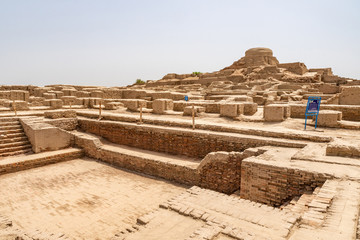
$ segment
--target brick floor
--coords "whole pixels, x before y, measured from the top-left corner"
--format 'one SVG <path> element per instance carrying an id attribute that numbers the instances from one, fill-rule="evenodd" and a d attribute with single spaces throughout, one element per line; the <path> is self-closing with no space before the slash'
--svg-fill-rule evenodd
<path id="1" fill-rule="evenodd" d="M 71 161 L 59 163 L 43 167 L 0 176 L 0 213 L 13 221 L 14 228 L 18 228 L 24 231 L 63 232 L 72 239 L 108 239 L 121 229 L 134 223 L 138 217 L 158 207 L 160 203 L 183 191 L 183 187 L 159 180 L 145 177 L 121 170 L 87 159 L 77 159 Z"/>

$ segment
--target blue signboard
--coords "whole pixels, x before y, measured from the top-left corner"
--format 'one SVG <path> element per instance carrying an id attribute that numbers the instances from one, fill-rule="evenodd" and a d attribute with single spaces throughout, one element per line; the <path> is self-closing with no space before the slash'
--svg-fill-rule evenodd
<path id="1" fill-rule="evenodd" d="M 321 100 L 321 97 L 314 96 L 310 96 L 308 99 L 305 115 L 305 128 L 306 130 L 307 116 L 316 116 L 315 125 L 315 130 L 317 126 L 317 120 L 319 112 Z"/>
<path id="2" fill-rule="evenodd" d="M 185 101 L 188 101 L 188 96 L 186 94 L 185 98 Z"/>

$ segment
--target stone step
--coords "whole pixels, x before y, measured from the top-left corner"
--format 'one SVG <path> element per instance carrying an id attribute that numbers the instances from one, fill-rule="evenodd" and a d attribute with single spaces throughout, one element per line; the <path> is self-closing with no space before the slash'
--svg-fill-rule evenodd
<path id="1" fill-rule="evenodd" d="M 280 205 L 280 209 L 284 210 L 291 211 L 294 206 L 295 206 L 298 201 L 299 201 L 300 197 L 297 196 L 295 197 L 290 201 L 285 202 L 281 207 Z"/>
<path id="2" fill-rule="evenodd" d="M 22 128 L 21 124 L 16 124 L 18 125 L 9 125 L 1 126 L 0 124 L 0 131 L 4 131 L 13 130 L 22 129 Z"/>
<path id="3" fill-rule="evenodd" d="M 11 121 L 7 122 L 0 122 L 0 126 L 16 125 L 21 125 L 19 121 Z"/>
<path id="4" fill-rule="evenodd" d="M 28 153 L 32 151 L 32 147 L 28 140 L 27 136 L 25 134 L 21 124 L 17 118 L 2 118 L 0 122 L 0 157 L 14 156 L 15 155 Z"/>
<path id="5" fill-rule="evenodd" d="M 299 197 L 295 197 L 288 205 L 283 208 L 284 210 L 288 210 L 292 212 L 301 213 L 302 213 L 307 210 L 309 205 L 316 196 L 320 189 L 321 188 L 317 188 L 312 192 L 307 192 L 303 194 Z"/>
<path id="6" fill-rule="evenodd" d="M 15 133 L 22 133 L 23 131 L 23 129 L 14 129 L 12 130 L 0 130 L 0 136 L 3 135 L 5 135 Z"/>
<path id="7" fill-rule="evenodd" d="M 18 155 L 27 154 L 32 152 L 32 149 L 30 148 L 25 148 L 27 149 L 19 150 L 17 151 L 4 153 L 0 154 L 0 161 L 2 161 L 1 158 L 4 157 L 14 156 Z"/>
<path id="8" fill-rule="evenodd" d="M 3 138 L 0 139 L 0 145 L 3 144 L 9 143 L 13 143 L 23 141 L 28 141 L 28 139 L 24 133 L 23 135 L 19 136 L 15 136 L 11 137 Z"/>
<path id="9" fill-rule="evenodd" d="M 0 123 L 5 122 L 17 122 L 20 120 L 18 118 L 10 117 L 1 117 L 0 119 Z"/>
<path id="10" fill-rule="evenodd" d="M 0 152 L 3 149 L 15 147 L 28 145 L 30 144 L 28 140 L 26 139 L 27 140 L 13 142 L 0 144 Z"/>
<path id="11" fill-rule="evenodd" d="M 299 228 L 293 233 L 289 239 L 293 240 L 310 239 L 355 239 L 358 223 L 358 217 L 360 202 L 360 183 L 355 181 L 343 180 L 335 180 L 327 180 L 321 188 L 318 194 L 309 205 L 309 210 L 304 213 L 299 224 Z"/>
<path id="12" fill-rule="evenodd" d="M 2 141 L 7 141 L 12 139 L 21 137 L 25 137 L 27 138 L 26 134 L 22 131 L 23 132 L 12 133 L 0 135 L 0 144 L 1 142 Z"/>
<path id="13" fill-rule="evenodd" d="M 10 153 L 16 152 L 20 150 L 32 149 L 32 145 L 31 144 L 27 144 L 25 145 L 24 145 L 13 147 L 4 148 L 0 149 L 0 156 L 8 156 L 8 154 L 13 155 Z"/>
<path id="14" fill-rule="evenodd" d="M 0 122 L 0 127 L 12 125 L 21 125 L 19 121 L 10 121 L 6 122 Z"/>

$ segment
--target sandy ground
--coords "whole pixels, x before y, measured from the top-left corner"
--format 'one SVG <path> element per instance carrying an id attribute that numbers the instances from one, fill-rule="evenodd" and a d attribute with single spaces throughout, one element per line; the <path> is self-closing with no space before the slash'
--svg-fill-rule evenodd
<path id="1" fill-rule="evenodd" d="M 109 239 L 125 227 L 134 224 L 139 216 L 158 208 L 158 204 L 185 190 L 182 186 L 176 185 L 160 180 L 142 176 L 121 170 L 87 159 L 78 159 L 70 161 L 10 174 L 0 176 L 0 213 L 5 216 L 10 217 L 15 226 L 26 231 L 32 231 L 36 229 L 49 232 L 61 232 L 74 239 Z"/>
<path id="2" fill-rule="evenodd" d="M 233 240 L 235 239 L 228 236 L 221 234 L 214 239 L 215 240 Z"/>
<path id="3" fill-rule="evenodd" d="M 160 209 L 156 218 L 150 221 L 146 226 L 146 228 L 142 228 L 141 231 L 136 232 L 125 238 L 128 240 L 162 240 L 183 239 L 187 239 L 195 230 L 199 228 L 205 224 L 202 220 L 194 220 L 193 218 L 184 216 L 174 212 Z"/>

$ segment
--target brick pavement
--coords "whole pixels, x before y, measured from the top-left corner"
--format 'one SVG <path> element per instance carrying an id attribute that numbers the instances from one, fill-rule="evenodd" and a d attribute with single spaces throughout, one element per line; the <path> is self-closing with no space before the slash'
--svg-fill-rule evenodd
<path id="1" fill-rule="evenodd" d="M 124 171 L 87 159 L 78 159 L 69 161 L 0 176 L 0 213 L 11 220 L 14 228 L 30 233 L 36 230 L 43 233 L 50 233 L 61 232 L 65 234 L 71 239 L 108 239 L 126 225 L 132 225 L 138 217 L 156 208 L 162 202 L 183 190 L 183 187 L 175 185 L 159 180 L 138 175 Z"/>

